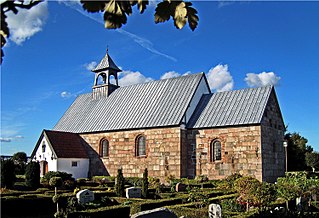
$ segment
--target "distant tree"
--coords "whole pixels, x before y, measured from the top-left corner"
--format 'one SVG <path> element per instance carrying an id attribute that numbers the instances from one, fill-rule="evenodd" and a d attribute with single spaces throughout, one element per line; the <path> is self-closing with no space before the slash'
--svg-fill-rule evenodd
<path id="1" fill-rule="evenodd" d="M 288 142 L 287 153 L 288 151 L 287 159 L 288 157 L 288 171 L 303 171 L 307 169 L 307 167 L 305 157 L 307 152 L 312 152 L 313 148 L 309 145 L 307 145 L 308 141 L 307 139 L 302 136 L 298 133 L 294 132 L 295 133 L 286 133 L 285 138 Z"/>
<path id="2" fill-rule="evenodd" d="M 111 0 L 91 1 L 81 0 L 81 3 L 84 10 L 91 13 L 95 13 L 104 12 L 104 17 L 105 27 L 109 29 L 114 29 L 121 28 L 123 24 L 126 24 L 128 15 L 129 17 L 132 13 L 132 7 L 136 5 L 141 14 L 145 11 L 149 3 L 149 0 Z M 154 19 L 156 23 L 167 22 L 171 17 L 174 21 L 175 28 L 182 29 L 188 21 L 190 29 L 194 31 L 197 27 L 199 18 L 198 18 L 196 9 L 193 8 L 191 2 L 186 2 L 182 0 L 172 1 L 168 0 L 164 0 L 158 3 L 155 9 Z M 1 38 L 1 62 L 2 64 L 3 53 L 2 48 L 6 43 L 6 39 L 10 36 L 10 31 L 6 19 L 7 18 L 6 13 L 10 11 L 16 14 L 18 13 L 18 9 L 30 9 L 40 3 L 43 0 L 32 0 L 28 1 L 24 0 L 6 0 L 1 3 L 1 32 L 0 30 Z"/>
<path id="3" fill-rule="evenodd" d="M 23 163 L 27 162 L 27 154 L 24 152 L 18 152 L 14 154 L 12 158 L 13 160 L 19 162 L 19 163 L 21 162 L 25 162 Z"/>
<path id="4" fill-rule="evenodd" d="M 142 196 L 145 198 L 147 198 L 148 194 L 148 184 L 149 186 L 148 177 L 148 171 L 146 167 L 143 174 L 142 187 Z"/>
<path id="5" fill-rule="evenodd" d="M 14 184 L 16 179 L 15 170 L 15 166 L 13 160 L 10 159 L 6 160 L 2 160 L 1 158 L 1 182 L 0 180 L 1 187 L 12 188 Z"/>
<path id="6" fill-rule="evenodd" d="M 116 195 L 119 197 L 123 197 L 124 195 L 124 191 L 125 179 L 122 172 L 122 168 L 119 168 L 118 170 L 118 174 L 117 174 L 115 187 Z"/>
<path id="7" fill-rule="evenodd" d="M 318 168 L 319 168 L 319 153 L 317 152 L 307 152 L 305 156 L 306 165 L 312 168 L 313 172 L 315 172 L 315 169 Z"/>
<path id="8" fill-rule="evenodd" d="M 18 152 L 14 154 L 12 158 L 14 162 L 15 166 L 15 170 L 16 174 L 21 175 L 23 175 L 25 173 L 25 169 L 27 160 L 27 154 L 24 152 Z"/>
<path id="9" fill-rule="evenodd" d="M 37 162 L 35 162 L 31 161 L 31 162 L 27 164 L 26 168 L 25 177 L 26 185 L 32 188 L 38 188 L 40 184 L 40 164 Z"/>

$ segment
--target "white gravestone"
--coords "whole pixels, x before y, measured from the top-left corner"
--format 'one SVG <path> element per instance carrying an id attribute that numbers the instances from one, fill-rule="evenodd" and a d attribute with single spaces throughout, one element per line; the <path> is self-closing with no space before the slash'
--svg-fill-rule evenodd
<path id="1" fill-rule="evenodd" d="M 79 203 L 82 204 L 83 204 L 94 201 L 94 193 L 91 191 L 87 189 L 85 189 L 80 191 L 76 194 L 76 198 L 77 197 Z"/>
<path id="2" fill-rule="evenodd" d="M 221 208 L 219 204 L 210 204 L 209 207 L 209 218 L 221 218 L 222 216 L 222 212 Z"/>
<path id="3" fill-rule="evenodd" d="M 133 187 L 129 187 L 131 188 L 127 188 L 126 191 L 126 198 L 141 198 L 141 188 Z"/>

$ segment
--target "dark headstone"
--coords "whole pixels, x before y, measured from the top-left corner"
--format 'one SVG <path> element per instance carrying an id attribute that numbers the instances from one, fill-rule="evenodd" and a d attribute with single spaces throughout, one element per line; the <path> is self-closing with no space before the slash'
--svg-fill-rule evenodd
<path id="1" fill-rule="evenodd" d="M 175 188 L 176 192 L 182 192 L 186 191 L 186 187 L 187 187 L 185 184 L 181 183 L 177 183 Z"/>

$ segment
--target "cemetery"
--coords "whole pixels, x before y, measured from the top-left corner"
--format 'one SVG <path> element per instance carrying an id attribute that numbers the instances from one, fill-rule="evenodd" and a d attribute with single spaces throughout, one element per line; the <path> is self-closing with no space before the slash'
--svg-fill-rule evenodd
<path id="1" fill-rule="evenodd" d="M 319 217 L 319 205 L 317 198 L 319 191 L 319 180 L 316 176 L 303 172 L 289 173 L 284 177 L 279 178 L 276 184 L 266 183 L 251 177 L 234 174 L 222 180 L 209 180 L 204 176 L 199 176 L 194 179 L 177 179 L 172 176 L 167 176 L 166 180 L 161 182 L 158 178 L 148 177 L 146 169 L 143 177 L 124 177 L 120 168 L 117 177 L 105 176 L 95 176 L 90 179 L 84 178 L 73 179 L 70 174 L 62 172 L 50 172 L 41 178 L 41 183 L 35 189 L 25 185 L 25 178 L 19 176 L 12 188 L 1 188 L 1 217 L 37 217 L 41 218 L 52 217 L 125 217 L 137 218 L 162 217 L 185 217 L 189 218 L 202 217 L 216 218 L 223 217 Z"/>

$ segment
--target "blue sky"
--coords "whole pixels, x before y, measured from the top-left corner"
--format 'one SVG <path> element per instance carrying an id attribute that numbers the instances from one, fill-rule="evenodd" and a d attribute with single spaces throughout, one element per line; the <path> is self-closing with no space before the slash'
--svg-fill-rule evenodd
<path id="1" fill-rule="evenodd" d="M 318 83 L 319 63 L 319 2 L 226 2 L 196 1 L 192 3 L 198 11 L 200 19 L 198 27 L 193 33 L 187 25 L 181 31 L 175 28 L 172 20 L 163 24 L 153 24 L 154 6 L 150 6 L 141 16 L 135 9 L 125 26 L 119 30 L 108 30 L 104 28 L 101 15 L 87 13 L 75 2 L 50 2 L 41 3 L 28 12 L 19 11 L 18 16 L 10 15 L 11 38 L 4 49 L 5 55 L 1 70 L 1 154 L 9 155 L 19 151 L 31 153 L 43 129 L 52 129 L 59 119 L 79 94 L 90 92 L 93 84 L 94 75 L 90 70 L 105 54 L 107 45 L 112 58 L 123 71 L 120 77 L 120 86 L 182 75 L 186 73 L 206 72 L 212 91 L 236 90 L 243 88 L 274 84 L 285 122 L 290 132 L 298 132 L 309 140 L 308 144 L 319 150 L 319 103 L 318 99 L 319 89 Z"/>

